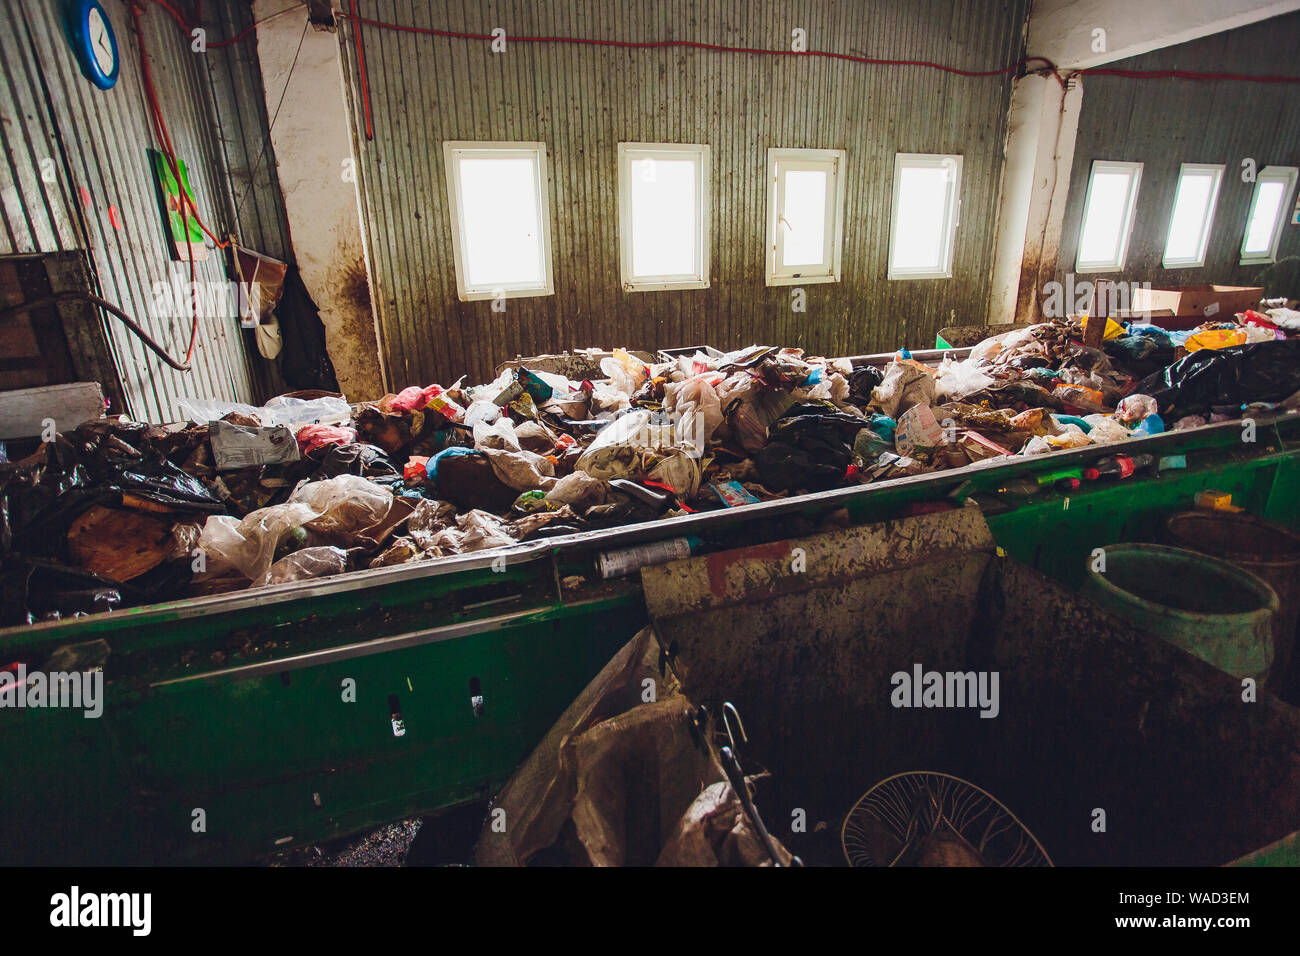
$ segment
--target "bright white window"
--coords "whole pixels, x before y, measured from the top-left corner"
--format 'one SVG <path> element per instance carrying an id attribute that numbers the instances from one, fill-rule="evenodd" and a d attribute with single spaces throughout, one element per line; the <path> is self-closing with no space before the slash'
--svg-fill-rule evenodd
<path id="1" fill-rule="evenodd" d="M 896 153 L 888 270 L 888 279 L 951 278 L 954 241 L 959 217 L 962 156 L 954 155 Z"/>
<path id="2" fill-rule="evenodd" d="M 843 167 L 846 153 L 842 150 L 796 149 L 768 149 L 768 207 L 766 282 L 769 286 L 840 281 L 841 259 L 844 190 Z"/>
<path id="3" fill-rule="evenodd" d="M 1181 168 L 1163 259 L 1164 268 L 1171 269 L 1203 266 L 1224 167 L 1220 165 L 1185 164 Z"/>
<path id="4" fill-rule="evenodd" d="M 1268 166 L 1258 172 L 1241 249 L 1240 265 L 1275 262 L 1277 248 L 1284 223 L 1289 200 L 1297 180 L 1298 167 Z"/>
<path id="5" fill-rule="evenodd" d="M 708 288 L 709 282 L 709 149 L 708 145 L 619 143 L 618 147 L 619 223 L 621 277 L 624 290 L 631 291 Z"/>
<path id="6" fill-rule="evenodd" d="M 504 297 L 548 295 L 554 292 L 549 221 L 549 191 L 546 147 L 544 143 L 444 142 L 444 149 L 455 265 L 459 298 L 464 301 Z"/>
<path id="7" fill-rule="evenodd" d="M 1143 165 L 1139 163 L 1093 161 L 1081 225 L 1076 260 L 1076 273 L 1115 271 L 1123 268 L 1130 236 Z"/>

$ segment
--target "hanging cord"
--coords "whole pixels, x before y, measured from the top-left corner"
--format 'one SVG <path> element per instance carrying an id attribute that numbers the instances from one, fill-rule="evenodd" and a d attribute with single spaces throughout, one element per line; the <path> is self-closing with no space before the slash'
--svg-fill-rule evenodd
<path id="1" fill-rule="evenodd" d="M 178 371 L 189 371 L 191 367 L 188 359 L 184 362 L 176 360 L 133 319 L 126 313 L 109 301 L 89 292 L 69 290 L 57 293 L 0 310 L 0 321 L 6 320 L 15 315 L 67 301 L 87 301 L 99 307 L 119 320 L 155 354 L 167 364 Z"/>
<path id="2" fill-rule="evenodd" d="M 249 184 L 243 196 L 236 206 L 235 215 L 237 220 L 244 203 L 255 188 L 255 177 L 264 155 L 296 67 L 310 21 L 304 23 L 303 30 L 280 97 L 264 138 L 256 160 L 249 174 Z"/>

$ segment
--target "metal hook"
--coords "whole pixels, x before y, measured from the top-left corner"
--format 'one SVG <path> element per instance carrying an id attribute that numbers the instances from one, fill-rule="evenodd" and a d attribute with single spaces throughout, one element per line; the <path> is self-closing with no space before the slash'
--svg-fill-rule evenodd
<path id="1" fill-rule="evenodd" d="M 735 736 L 732 730 L 729 715 L 734 717 L 740 732 L 740 741 L 748 744 L 748 737 L 737 709 L 730 701 L 722 703 L 722 716 L 724 727 L 733 751 L 738 750 Z"/>

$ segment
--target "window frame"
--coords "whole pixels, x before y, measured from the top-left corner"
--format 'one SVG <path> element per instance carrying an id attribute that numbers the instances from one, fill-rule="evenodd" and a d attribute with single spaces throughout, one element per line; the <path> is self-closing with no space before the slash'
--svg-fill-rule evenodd
<path id="1" fill-rule="evenodd" d="M 617 179 L 619 214 L 620 282 L 624 292 L 706 289 L 710 287 L 711 206 L 710 201 L 710 145 L 704 144 L 621 142 L 617 144 Z M 696 271 L 692 273 L 635 277 L 633 273 L 632 238 L 632 192 L 630 187 L 631 164 L 634 159 L 650 158 L 663 153 L 674 154 L 694 154 L 697 159 L 696 184 L 697 208 L 693 231 L 696 244 Z"/>
<path id="2" fill-rule="evenodd" d="M 767 153 L 767 235 L 765 263 L 765 280 L 767 287 L 838 282 L 842 280 L 842 253 L 844 220 L 846 151 L 842 149 L 794 148 L 768 148 Z M 824 246 L 825 259 L 820 263 L 791 266 L 780 266 L 785 232 L 779 228 L 784 195 L 783 171 L 824 171 L 827 175 L 827 186 Z"/>
<path id="3" fill-rule="evenodd" d="M 554 295 L 553 249 L 550 222 L 549 156 L 546 144 L 542 142 L 510 141 L 444 141 L 443 148 L 457 293 L 460 301 L 478 301 L 502 296 L 508 298 Z M 539 209 L 539 223 L 544 273 L 541 286 L 531 282 L 497 284 L 490 288 L 470 285 L 465 263 L 465 219 L 463 211 L 459 159 L 471 156 L 502 158 L 523 157 L 536 159 L 536 187 Z"/>
<path id="4" fill-rule="evenodd" d="M 891 207 L 890 234 L 887 256 L 887 278 L 891 280 L 936 279 L 952 278 L 956 234 L 960 221 L 963 156 L 958 154 L 895 153 Z M 914 267 L 898 267 L 894 266 L 901 197 L 901 173 L 905 167 L 920 168 L 953 168 L 953 173 L 944 213 L 944 246 L 941 267 L 937 270 Z"/>
<path id="5" fill-rule="evenodd" d="M 1165 250 L 1162 254 L 1162 267 L 1166 269 L 1199 268 L 1205 265 L 1209 241 L 1226 165 L 1214 164 L 1181 163 L 1166 236 Z M 1178 206 L 1178 201 L 1184 177 L 1189 173 L 1211 173 L 1214 178 L 1200 235 L 1197 255 L 1193 258 L 1169 258 L 1168 247 Z"/>
<path id="6" fill-rule="evenodd" d="M 1268 165 L 1258 171 L 1247 212 L 1241 240 L 1239 265 L 1271 264 L 1276 262 L 1277 251 L 1283 230 L 1290 219 L 1295 187 L 1300 174 L 1300 167 Z M 1272 232 L 1268 252 L 1247 253 L 1245 248 L 1251 225 L 1258 203 L 1261 185 L 1267 181 L 1284 183 L 1284 191 Z"/>
<path id="7" fill-rule="evenodd" d="M 1143 171 L 1144 163 L 1140 162 L 1094 160 L 1091 167 L 1076 239 L 1075 274 L 1095 274 L 1122 271 L 1127 257 Z M 1127 196 L 1122 231 L 1116 258 L 1112 260 L 1089 262 L 1085 263 L 1081 258 L 1083 247 L 1083 236 L 1093 195 L 1093 189 L 1097 173 L 1114 171 L 1132 172 Z"/>

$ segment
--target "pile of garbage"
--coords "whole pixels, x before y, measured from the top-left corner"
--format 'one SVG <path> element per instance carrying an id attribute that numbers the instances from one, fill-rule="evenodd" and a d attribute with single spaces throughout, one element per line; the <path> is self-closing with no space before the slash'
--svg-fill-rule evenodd
<path id="1" fill-rule="evenodd" d="M 1101 444 L 1238 417 L 1245 409 L 1295 403 L 1300 386 L 1300 339 L 1286 339 L 1285 317 L 1247 313 L 1236 321 L 1211 323 L 1187 333 L 1109 321 L 1101 348 L 1086 347 L 1080 321 L 1060 320 L 1012 330 L 981 341 L 966 358 L 925 365 L 903 350 L 882 366 L 808 356 L 800 350 L 768 346 L 655 357 L 617 349 L 599 360 L 600 377 L 575 379 L 528 360 L 511 363 L 489 384 L 413 387 L 355 406 L 329 393 L 293 393 L 260 407 L 192 401 L 183 405 L 189 424 L 165 427 L 116 419 L 92 422 L 42 445 L 30 458 L 0 465 L 5 623 L 12 624 L 432 559 L 557 536 L 954 468 L 978 461 Z"/>

